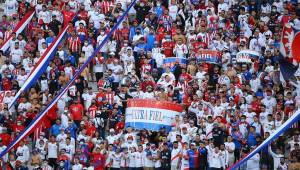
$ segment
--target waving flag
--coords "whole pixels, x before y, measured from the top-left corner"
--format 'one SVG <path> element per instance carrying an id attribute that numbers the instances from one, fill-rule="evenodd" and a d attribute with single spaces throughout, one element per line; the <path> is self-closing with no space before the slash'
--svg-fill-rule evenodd
<path id="1" fill-rule="evenodd" d="M 112 35 L 113 33 L 118 27 L 128 13 L 131 8 L 133 7 L 137 0 L 133 0 L 126 10 L 115 25 L 111 30 L 106 36 L 104 40 L 101 43 L 95 50 L 93 53 L 85 62 L 75 74 L 73 78 L 66 84 L 52 100 L 32 121 L 29 125 L 29 126 L 24 129 L 20 134 L 20 135 L 15 138 L 7 147 L 7 148 L 0 153 L 0 158 L 1 158 L 5 155 L 22 140 L 31 133 L 32 133 L 34 128 L 35 128 L 46 114 L 53 106 L 65 93 L 69 88 L 75 81 L 77 78 L 84 70 L 89 64 L 96 55 L 109 39 Z"/>
<path id="2" fill-rule="evenodd" d="M 299 29 L 293 28 L 290 24 L 286 24 L 283 29 L 282 34 L 282 36 L 280 46 L 280 54 L 281 54 L 279 62 L 280 66 L 281 75 L 285 81 L 286 81 L 293 77 L 298 68 L 298 67 L 300 60 L 300 51 L 299 47 L 300 39 Z"/>

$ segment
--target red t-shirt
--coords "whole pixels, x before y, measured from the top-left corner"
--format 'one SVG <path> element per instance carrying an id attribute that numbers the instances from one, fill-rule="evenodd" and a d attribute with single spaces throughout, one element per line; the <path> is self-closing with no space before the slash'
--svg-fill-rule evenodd
<path id="1" fill-rule="evenodd" d="M 2 86 L 4 91 L 10 91 L 12 89 L 12 85 L 11 81 L 7 78 L 4 77 L 2 80 Z"/>
<path id="2" fill-rule="evenodd" d="M 95 170 L 103 170 L 105 165 L 105 160 L 104 156 L 100 153 L 92 153 L 94 168 L 95 166 Z"/>
<path id="3" fill-rule="evenodd" d="M 82 114 L 84 109 L 82 105 L 83 104 L 72 104 L 70 107 L 70 113 L 74 121 L 75 120 L 82 120 L 83 115 Z"/>
<path id="4" fill-rule="evenodd" d="M 162 44 L 162 48 L 164 48 L 164 53 L 166 57 L 173 57 L 174 56 L 173 52 L 174 46 L 175 48 L 175 43 L 171 41 L 167 41 L 163 43 Z"/>
<path id="5" fill-rule="evenodd" d="M 78 18 L 86 21 L 87 23 L 88 19 L 88 12 L 84 10 L 80 11 L 78 14 Z"/>
<path id="6" fill-rule="evenodd" d="M 164 27 L 160 27 L 159 29 L 158 27 L 157 33 L 157 37 L 156 35 L 157 41 L 161 42 L 160 41 L 164 38 L 165 34 L 164 36 L 165 28 Z"/>
<path id="7" fill-rule="evenodd" d="M 88 123 L 85 127 L 87 130 L 87 132 L 86 132 L 88 136 L 93 136 L 91 135 L 95 134 L 96 130 L 95 126 L 91 125 L 93 124 Z"/>
<path id="8" fill-rule="evenodd" d="M 88 110 L 88 116 L 91 118 L 95 118 L 96 112 L 98 110 L 97 106 L 93 105 L 89 107 Z"/>
<path id="9" fill-rule="evenodd" d="M 51 121 L 56 120 L 57 116 L 56 112 L 57 110 L 57 105 L 56 104 L 54 105 L 48 110 L 47 115 L 47 116 Z"/>
<path id="10" fill-rule="evenodd" d="M 105 93 L 101 92 L 102 93 L 98 93 L 96 96 L 96 101 L 98 106 L 101 106 L 102 104 L 102 99 L 107 95 Z"/>
<path id="11" fill-rule="evenodd" d="M 1 133 L 3 134 L 0 134 L 0 138 L 2 139 L 3 143 L 3 145 L 8 146 L 10 144 L 11 140 L 12 140 L 10 135 L 5 133 Z"/>

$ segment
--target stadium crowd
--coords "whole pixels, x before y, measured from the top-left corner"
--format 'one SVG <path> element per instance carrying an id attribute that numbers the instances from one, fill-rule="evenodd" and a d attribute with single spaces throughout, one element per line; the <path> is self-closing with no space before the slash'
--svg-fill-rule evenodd
<path id="1" fill-rule="evenodd" d="M 281 31 L 286 24 L 300 28 L 300 1 L 294 0 L 138 0 L 127 16 L 69 90 L 48 112 L 34 132 L 23 140 L 1 159 L 1 169 L 10 170 L 42 169 L 75 170 L 89 169 L 170 170 L 225 170 L 259 145 L 298 110 L 300 103 L 300 69 L 296 72 L 294 80 L 284 81 L 280 76 L 280 51 Z M 104 39 L 126 10 L 132 0 L 6 0 L 4 13 L 0 25 L 0 36 L 2 44 L 12 35 L 8 51 L 1 51 L 0 57 L 1 91 L 10 91 L 4 96 L 0 110 L 0 151 L 4 150 L 30 123 L 65 85 Z M 299 169 L 300 153 L 299 123 L 295 123 L 290 129 L 286 131 L 268 146 L 240 166 L 240 170 L 276 170 Z M 125 126 L 126 101 L 131 98 L 176 102 L 184 107 L 184 111 L 175 117 L 171 131 L 163 128 L 157 132 Z M 30 73 L 59 33 L 68 24 L 67 35 L 59 46 L 46 71 L 30 90 L 23 93 L 13 107 L 8 108 L 13 96 L 25 82 Z M 221 55 L 221 63 L 199 62 L 198 55 L 203 50 L 219 51 Z M 36 13 L 25 31 L 18 35 L 13 30 L 26 13 L 33 9 Z M 242 50 L 250 50 L 259 53 L 260 57 L 249 62 L 238 62 L 235 55 Z M 170 57 L 184 58 L 188 60 L 187 64 L 176 62 L 172 65 L 164 66 L 164 60 Z"/>

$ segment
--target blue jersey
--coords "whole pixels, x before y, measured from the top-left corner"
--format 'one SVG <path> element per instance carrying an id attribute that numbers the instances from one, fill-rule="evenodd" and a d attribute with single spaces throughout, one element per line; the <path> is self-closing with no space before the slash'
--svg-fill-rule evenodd
<path id="1" fill-rule="evenodd" d="M 198 150 L 194 151 L 196 150 L 189 150 L 188 152 L 189 162 L 189 166 L 190 168 L 194 168 L 199 167 L 199 152 Z"/>

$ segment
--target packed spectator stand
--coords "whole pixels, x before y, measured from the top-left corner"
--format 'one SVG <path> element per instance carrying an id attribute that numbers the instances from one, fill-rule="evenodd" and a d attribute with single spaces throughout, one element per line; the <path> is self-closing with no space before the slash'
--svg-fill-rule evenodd
<path id="1" fill-rule="evenodd" d="M 283 29 L 287 26 L 300 29 L 300 0 L 138 0 L 130 10 L 123 21 L 121 16 L 126 13 L 132 0 L 4 0 L 4 14 L 0 23 L 0 49 L 8 42 L 9 49 L 0 52 L 0 146 L 1 152 L 14 141 L 72 78 L 112 30 L 112 35 L 68 90 L 37 124 L 35 128 L 5 155 L 1 158 L 0 169 L 11 170 L 49 170 L 117 169 L 130 170 L 226 170 L 258 146 L 295 113 L 300 105 L 300 68 L 289 81 L 282 77 L 280 64 L 282 55 L 280 51 L 283 37 L 292 35 L 282 35 Z M 240 170 L 294 170 L 300 167 L 300 138 L 299 123 L 297 122 L 270 144 L 239 167 Z M 182 106 L 182 112 L 175 117 L 170 128 L 163 127 L 157 131 L 126 126 L 126 109 L 129 100 L 171 102 Z M 9 107 L 18 91 L 24 84 L 53 44 L 66 28 L 66 33 L 53 53 L 52 58 L 44 72 L 31 88 L 22 92 L 13 106 Z M 26 27 L 20 34 L 14 31 L 30 12 L 35 13 Z M 291 47 L 289 41 L 285 47 L 289 52 Z M 112 28 L 120 21 L 116 31 Z"/>

